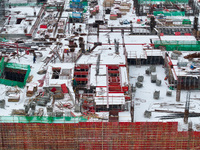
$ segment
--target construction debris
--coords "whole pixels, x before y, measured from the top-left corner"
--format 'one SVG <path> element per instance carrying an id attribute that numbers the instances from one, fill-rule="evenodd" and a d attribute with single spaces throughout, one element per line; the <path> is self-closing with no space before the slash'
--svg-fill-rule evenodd
<path id="1" fill-rule="evenodd" d="M 23 109 L 19 109 L 19 110 L 14 109 L 11 114 L 11 115 L 15 116 L 13 115 L 21 115 L 25 116 L 26 114 L 24 110 Z"/>

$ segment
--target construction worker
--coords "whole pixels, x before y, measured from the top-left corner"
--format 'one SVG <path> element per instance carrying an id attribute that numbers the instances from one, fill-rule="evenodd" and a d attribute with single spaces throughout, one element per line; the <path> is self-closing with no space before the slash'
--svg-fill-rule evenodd
<path id="1" fill-rule="evenodd" d="M 74 78 L 72 79 L 73 89 L 76 90 L 77 84 L 76 78 L 75 80 Z"/>
<path id="2" fill-rule="evenodd" d="M 33 63 L 35 63 L 36 59 L 36 55 L 34 51 L 33 53 Z"/>
<path id="3" fill-rule="evenodd" d="M 69 49 L 67 47 L 66 52 L 69 57 Z"/>

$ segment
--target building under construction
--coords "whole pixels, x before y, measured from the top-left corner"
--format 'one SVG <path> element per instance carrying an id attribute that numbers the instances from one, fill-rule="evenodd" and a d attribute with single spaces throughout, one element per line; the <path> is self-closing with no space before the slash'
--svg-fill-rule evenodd
<path id="1" fill-rule="evenodd" d="M 0 31 L 0 134 L 0 149 L 82 149 L 160 149 L 199 149 L 200 138 L 199 111 L 200 102 L 199 92 L 200 88 L 199 33 L 199 21 L 197 15 L 199 11 L 199 2 L 195 0 L 182 0 L 178 2 L 173 0 L 134 0 L 134 2 L 109 0 L 96 1 L 78 0 L 67 1 L 63 0 L 56 1 L 50 0 L 26 0 L 22 1 L 14 0 L 8 3 L 1 2 L 0 18 L 5 18 Z"/>

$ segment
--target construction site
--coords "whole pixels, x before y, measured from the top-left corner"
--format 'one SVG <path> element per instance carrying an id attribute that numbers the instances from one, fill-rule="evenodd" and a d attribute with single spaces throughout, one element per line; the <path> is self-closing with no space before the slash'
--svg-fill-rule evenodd
<path id="1" fill-rule="evenodd" d="M 0 149 L 4 150 L 11 149 L 43 149 L 84 150 L 117 149 L 122 150 L 179 149 L 200 149 L 200 41 L 199 20 L 200 0 L 132 0 L 33 0 L 0 0 L 0 114 Z"/>

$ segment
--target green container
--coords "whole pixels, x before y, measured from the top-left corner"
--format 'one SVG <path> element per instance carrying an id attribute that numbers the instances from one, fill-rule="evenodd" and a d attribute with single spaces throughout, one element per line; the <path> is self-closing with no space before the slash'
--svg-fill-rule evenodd
<path id="1" fill-rule="evenodd" d="M 181 51 L 200 51 L 200 41 L 154 41 L 154 46 L 155 48 L 159 48 L 159 46 L 163 46 L 165 47 L 167 51 L 172 51 L 176 50 Z"/>
<path id="2" fill-rule="evenodd" d="M 183 19 L 182 24 L 187 24 L 191 25 L 191 23 L 190 19 Z"/>
<path id="3" fill-rule="evenodd" d="M 57 117 L 41 116 L 43 117 L 35 116 L 0 116 L 0 123 L 72 123 L 87 122 L 88 119 L 81 116 L 82 117 Z"/>

